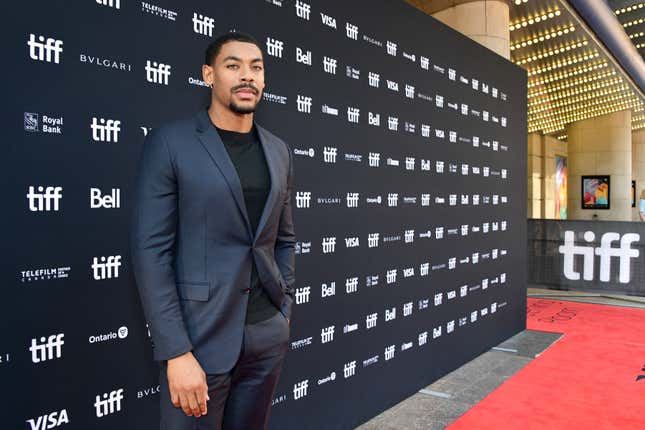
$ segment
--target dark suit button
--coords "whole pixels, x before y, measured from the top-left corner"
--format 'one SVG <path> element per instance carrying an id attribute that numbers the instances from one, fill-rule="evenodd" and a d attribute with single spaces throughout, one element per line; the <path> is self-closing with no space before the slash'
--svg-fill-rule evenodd
<path id="1" fill-rule="evenodd" d="M 244 293 L 248 293 L 246 294 L 250 293 L 251 289 L 252 288 L 246 288 L 242 290 L 243 292 Z"/>

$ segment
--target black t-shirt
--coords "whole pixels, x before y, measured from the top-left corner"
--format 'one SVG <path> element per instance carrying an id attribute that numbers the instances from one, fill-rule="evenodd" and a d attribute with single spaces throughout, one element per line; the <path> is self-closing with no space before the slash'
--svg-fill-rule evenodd
<path id="1" fill-rule="evenodd" d="M 255 235 L 270 189 L 271 181 L 266 159 L 254 125 L 249 133 L 242 133 L 225 130 L 215 127 L 237 172 L 242 187 L 245 204 L 253 234 Z M 254 259 L 252 261 L 251 288 L 246 317 L 246 324 L 252 324 L 268 319 L 279 311 L 269 298 L 259 279 Z"/>

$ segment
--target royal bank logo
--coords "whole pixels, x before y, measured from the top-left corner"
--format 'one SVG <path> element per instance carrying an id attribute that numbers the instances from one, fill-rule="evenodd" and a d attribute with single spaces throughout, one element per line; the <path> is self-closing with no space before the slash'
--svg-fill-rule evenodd
<path id="1" fill-rule="evenodd" d="M 30 132 L 37 132 L 41 131 L 48 134 L 63 134 L 63 117 L 54 117 L 46 115 L 42 115 L 40 119 L 42 123 L 42 127 L 39 127 L 39 113 L 34 113 L 24 112 L 24 130 Z"/>
<path id="2" fill-rule="evenodd" d="M 301 95 L 297 95 L 297 108 L 298 112 L 310 114 L 311 113 L 312 101 L 312 97 L 305 96 Z"/>
<path id="3" fill-rule="evenodd" d="M 368 112 L 368 124 L 374 126 L 380 126 L 380 114 L 376 113 L 376 114 L 371 113 L 373 112 Z"/>
<path id="4" fill-rule="evenodd" d="M 344 364 L 343 369 L 344 378 L 346 379 L 356 374 L 356 364 L 357 362 L 355 360 Z"/>
<path id="5" fill-rule="evenodd" d="M 307 287 L 296 288 L 295 295 L 296 300 L 296 304 L 301 304 L 308 303 L 310 299 L 311 287 L 307 286 Z"/>
<path id="6" fill-rule="evenodd" d="M 192 20 L 193 24 L 193 30 L 195 33 L 203 35 L 208 37 L 212 37 L 214 26 L 214 19 L 210 17 L 194 12 Z"/>
<path id="7" fill-rule="evenodd" d="M 415 133 L 416 129 L 416 125 L 414 123 L 410 123 L 406 121 L 404 125 L 404 127 L 405 131 L 411 133 Z"/>
<path id="8" fill-rule="evenodd" d="M 379 240 L 380 234 L 378 233 L 371 233 L 369 234 L 368 235 L 368 248 L 372 248 L 380 246 L 379 245 Z"/>
<path id="9" fill-rule="evenodd" d="M 31 33 L 28 41 L 29 53 L 31 59 L 35 61 L 43 61 L 45 62 L 59 64 L 63 50 L 63 41 L 40 35 L 37 38 L 35 34 Z"/>
<path id="10" fill-rule="evenodd" d="M 358 207 L 359 203 L 359 193 L 347 193 L 346 198 L 346 203 L 348 208 L 354 208 Z"/>
<path id="11" fill-rule="evenodd" d="M 62 199 L 62 192 L 63 188 L 59 186 L 38 186 L 37 188 L 33 186 L 29 186 L 27 197 L 29 210 L 33 212 L 54 211 L 59 211 L 60 207 L 60 202 Z"/>
<path id="12" fill-rule="evenodd" d="M 323 150 L 323 159 L 325 163 L 336 163 L 337 152 L 337 148 L 333 147 L 324 147 Z"/>
<path id="13" fill-rule="evenodd" d="M 327 73 L 336 75 L 337 63 L 337 59 L 336 59 L 330 57 L 324 56 L 323 61 L 323 70 Z"/>
<path id="14" fill-rule="evenodd" d="M 407 98 L 414 99 L 415 95 L 415 87 L 407 84 L 405 86 L 405 95 Z"/>
<path id="15" fill-rule="evenodd" d="M 392 56 L 396 56 L 397 54 L 397 44 L 393 42 L 389 41 L 387 41 L 386 44 L 386 53 Z"/>
<path id="16" fill-rule="evenodd" d="M 328 105 L 324 104 L 321 106 L 322 113 L 333 116 L 338 116 L 339 112 L 337 108 L 334 108 Z"/>
<path id="17" fill-rule="evenodd" d="M 293 390 L 294 400 L 297 400 L 307 396 L 308 392 L 308 384 L 309 380 L 308 379 L 299 382 L 295 384 Z"/>
<path id="18" fill-rule="evenodd" d="M 282 58 L 282 55 L 284 47 L 284 42 L 267 36 L 266 42 L 266 46 L 267 54 L 278 58 Z"/>
<path id="19" fill-rule="evenodd" d="M 296 16 L 299 18 L 309 21 L 310 19 L 311 6 L 309 4 L 299 0 L 296 0 L 295 3 Z"/>
<path id="20" fill-rule="evenodd" d="M 118 389 L 102 395 L 96 395 L 95 403 L 94 404 L 96 416 L 99 418 L 121 411 L 122 407 L 122 401 L 124 398 L 124 394 L 123 396 L 124 389 Z"/>
<path id="21" fill-rule="evenodd" d="M 312 192 L 302 192 L 298 191 L 297 193 L 296 191 L 296 207 L 299 208 L 310 208 L 311 196 Z"/>
<path id="22" fill-rule="evenodd" d="M 388 129 L 394 131 L 398 131 L 398 128 L 399 120 L 397 117 L 389 116 L 388 117 Z"/>
<path id="23" fill-rule="evenodd" d="M 357 123 L 359 122 L 360 110 L 359 108 L 352 107 L 348 107 L 347 110 L 347 118 L 350 123 Z"/>
<path id="24" fill-rule="evenodd" d="M 335 326 L 331 325 L 333 326 L 326 327 L 322 329 L 321 330 L 321 343 L 328 343 L 333 341 L 334 337 Z"/>
<path id="25" fill-rule="evenodd" d="M 358 32 L 359 30 L 358 26 L 352 24 L 348 22 L 346 24 L 346 36 L 351 39 L 356 40 L 358 40 Z"/>
<path id="26" fill-rule="evenodd" d="M 312 65 L 312 55 L 311 51 L 305 51 L 298 47 L 296 47 L 296 62 L 304 64 L 310 66 Z"/>
<path id="27" fill-rule="evenodd" d="M 60 411 L 54 411 L 44 415 L 34 418 L 26 420 L 27 424 L 29 424 L 31 430 L 40 430 L 51 429 L 59 427 L 64 424 L 68 424 L 70 422 L 67 411 L 68 410 L 64 409 Z"/>
<path id="28" fill-rule="evenodd" d="M 324 254 L 328 254 L 333 253 L 335 252 L 336 238 L 337 237 L 326 237 L 322 239 L 322 250 Z"/>
<path id="29" fill-rule="evenodd" d="M 360 70 L 351 66 L 346 66 L 346 76 L 349 78 L 357 80 L 360 79 Z"/>
<path id="30" fill-rule="evenodd" d="M 145 2 L 141 2 L 142 12 L 147 13 L 166 19 L 173 21 L 176 21 L 178 13 L 174 11 L 170 10 Z"/>
<path id="31" fill-rule="evenodd" d="M 151 83 L 163 85 L 168 85 L 170 74 L 171 76 L 171 66 L 167 64 L 160 63 L 153 61 L 147 60 L 145 68 L 146 74 L 146 80 Z"/>
<path id="32" fill-rule="evenodd" d="M 346 293 L 349 294 L 357 292 L 358 286 L 358 277 L 352 277 L 346 279 Z"/>
<path id="33" fill-rule="evenodd" d="M 397 278 L 398 269 L 390 269 L 386 271 L 386 283 L 389 284 L 395 283 Z"/>
<path id="34" fill-rule="evenodd" d="M 311 242 L 296 242 L 295 248 L 294 250 L 295 254 L 299 255 L 304 254 L 309 254 L 311 251 Z"/>
<path id="35" fill-rule="evenodd" d="M 369 275 L 367 276 L 366 277 L 366 286 L 368 287 L 377 286 L 379 282 L 379 275 Z"/>
<path id="36" fill-rule="evenodd" d="M 37 364 L 46 361 L 61 358 L 62 356 L 62 346 L 65 344 L 64 339 L 64 333 L 60 333 L 44 337 L 44 336 L 39 339 L 35 338 L 31 339 L 31 345 L 29 349 L 31 356 L 32 363 Z"/>
<path id="37" fill-rule="evenodd" d="M 328 27 L 335 29 L 337 29 L 337 23 L 336 19 L 321 12 L 320 14 L 321 18 L 322 24 Z"/>
<path id="38" fill-rule="evenodd" d="M 370 152 L 369 155 L 368 159 L 369 161 L 369 167 L 379 167 L 380 161 L 380 153 L 378 153 Z"/>
<path id="39" fill-rule="evenodd" d="M 376 88 L 379 88 L 380 80 L 380 75 L 376 73 L 370 72 L 368 74 L 368 85 Z"/>
<path id="40" fill-rule="evenodd" d="M 119 268 L 122 264 L 120 254 L 115 256 L 109 256 L 93 257 L 93 262 L 91 266 L 94 280 L 102 280 L 115 278 L 119 278 Z"/>
<path id="41" fill-rule="evenodd" d="M 619 233 L 611 232 L 604 233 L 601 238 L 599 247 L 575 245 L 575 231 L 567 230 L 564 235 L 564 243 L 558 247 L 559 254 L 563 254 L 563 275 L 570 280 L 580 280 L 580 272 L 575 269 L 575 256 L 583 256 L 582 275 L 583 280 L 591 282 L 594 278 L 594 256 L 600 256 L 599 278 L 600 282 L 609 282 L 611 277 L 611 264 L 612 258 L 619 258 L 619 283 L 626 284 L 631 281 L 631 258 L 638 258 L 640 254 L 639 249 L 632 249 L 632 244 L 640 241 L 640 235 L 636 233 L 628 233 L 621 236 Z M 587 230 L 582 236 L 586 243 L 592 243 L 595 239 L 595 233 Z M 613 247 L 613 243 L 620 240 L 618 249 Z"/>
<path id="42" fill-rule="evenodd" d="M 366 329 L 371 329 L 375 327 L 376 327 L 378 316 L 378 314 L 377 313 L 373 313 L 366 316 Z"/>
<path id="43" fill-rule="evenodd" d="M 92 133 L 92 139 L 96 142 L 118 142 L 121 122 L 120 120 L 108 119 L 93 117 L 90 126 Z"/>

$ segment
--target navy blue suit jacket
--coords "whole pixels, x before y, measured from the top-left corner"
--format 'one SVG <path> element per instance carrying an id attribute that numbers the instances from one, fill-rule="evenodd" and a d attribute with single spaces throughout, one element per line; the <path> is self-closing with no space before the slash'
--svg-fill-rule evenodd
<path id="1" fill-rule="evenodd" d="M 249 294 L 252 260 L 256 263 L 259 278 L 271 300 L 286 318 L 290 318 L 295 283 L 295 237 L 291 205 L 293 163 L 290 149 L 283 141 L 255 123 L 269 169 L 271 187 L 255 236 L 250 224 L 238 175 L 218 134 L 205 110 L 190 119 L 173 122 L 153 130 L 146 137 L 137 172 L 131 234 L 131 251 L 136 282 L 154 345 L 154 358 L 161 361 L 192 351 L 207 374 L 225 373 L 231 369 L 239 356 Z"/>

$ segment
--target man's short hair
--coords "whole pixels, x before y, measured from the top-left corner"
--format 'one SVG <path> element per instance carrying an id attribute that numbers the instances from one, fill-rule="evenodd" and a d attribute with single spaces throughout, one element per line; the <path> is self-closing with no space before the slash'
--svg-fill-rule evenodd
<path id="1" fill-rule="evenodd" d="M 254 44 L 262 51 L 262 47 L 254 37 L 249 34 L 241 32 L 229 32 L 218 37 L 211 42 L 206 49 L 205 54 L 205 64 L 211 66 L 215 59 L 220 52 L 223 45 L 229 42 L 236 41 Z"/>

